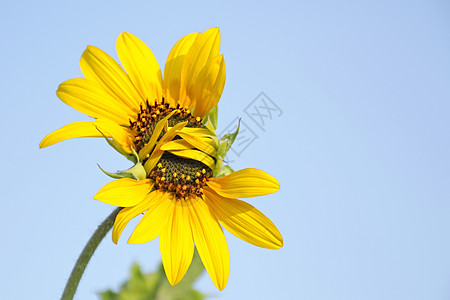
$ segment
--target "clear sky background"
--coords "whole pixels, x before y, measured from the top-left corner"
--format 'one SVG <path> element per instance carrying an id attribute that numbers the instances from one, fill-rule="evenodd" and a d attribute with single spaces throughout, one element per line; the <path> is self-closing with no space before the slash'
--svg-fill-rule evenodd
<path id="1" fill-rule="evenodd" d="M 133 1 L 4 1 L 0 4 L 2 33 L 0 82 L 1 92 L 1 214 L 0 283 L 2 299 L 58 299 L 78 254 L 98 224 L 112 211 L 113 207 L 94 200 L 93 196 L 109 179 L 101 173 L 96 164 L 112 171 L 129 168 L 130 164 L 100 139 L 80 139 L 67 141 L 39 151 L 38 144 L 46 134 L 72 121 L 87 120 L 85 116 L 62 103 L 55 94 L 58 84 L 68 79 L 82 76 L 78 63 L 86 45 L 96 45 L 116 58 L 115 41 L 120 32 L 129 31 L 147 43 L 162 66 L 173 44 L 185 34 L 219 26 L 222 34 L 221 52 L 226 56 L 227 80 L 220 104 L 220 128 L 224 129 L 239 116 L 258 137 L 231 164 L 236 169 L 255 167 L 267 171 L 279 180 L 282 189 L 275 194 L 248 200 L 276 223 L 284 238 L 284 248 L 275 251 L 257 248 L 227 233 L 231 259 L 230 279 L 225 290 L 218 292 L 207 275 L 202 276 L 196 287 L 218 299 L 306 299 L 310 300 L 391 299 L 450 299 L 450 193 L 449 189 L 450 149 L 449 117 L 450 107 L 450 6 L 447 1 L 206 1 L 177 2 Z M 112 244 L 110 233 L 99 247 L 80 284 L 76 299 L 98 299 L 96 293 L 109 288 L 116 289 L 127 278 L 132 262 L 140 263 L 144 271 L 154 271 L 161 260 L 157 240 L 140 246 L 125 243 L 136 222 L 131 222 L 118 245 Z M 243 111 L 262 91 L 284 112 L 267 121 L 262 131 Z"/>

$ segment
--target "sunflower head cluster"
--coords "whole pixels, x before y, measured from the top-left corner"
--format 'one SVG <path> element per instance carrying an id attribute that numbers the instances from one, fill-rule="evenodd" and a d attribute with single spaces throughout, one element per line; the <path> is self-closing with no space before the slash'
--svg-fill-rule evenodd
<path id="1" fill-rule="evenodd" d="M 134 163 L 133 168 L 115 173 L 103 172 L 116 179 L 101 188 L 94 198 L 109 204 L 123 208 L 117 216 L 114 224 L 112 238 L 116 244 L 122 232 L 131 219 L 144 214 L 129 239 L 129 243 L 146 243 L 158 237 L 164 268 L 169 281 L 173 286 L 183 278 L 191 262 L 195 246 L 206 269 L 217 288 L 221 290 L 226 286 L 230 266 L 228 249 L 222 227 L 245 241 L 264 248 L 277 249 L 283 246 L 282 236 L 272 222 L 252 205 L 238 199 L 269 194 L 279 190 L 279 184 L 272 176 L 261 170 L 252 168 L 235 171 L 224 163 L 224 158 L 238 133 L 228 134 L 220 138 L 216 135 L 217 125 L 217 106 L 225 84 L 225 65 L 223 55 L 219 55 L 220 41 L 220 32 L 218 28 L 212 28 L 202 33 L 191 33 L 179 40 L 169 53 L 164 70 L 164 77 L 152 52 L 141 40 L 129 33 L 119 34 L 116 46 L 121 65 L 99 48 L 88 46 L 81 58 L 80 65 L 84 78 L 71 79 L 62 83 L 57 90 L 57 96 L 68 105 L 93 118 L 93 120 L 73 122 L 47 135 L 40 144 L 42 148 L 70 138 L 87 137 L 102 137 L 116 150 Z"/>

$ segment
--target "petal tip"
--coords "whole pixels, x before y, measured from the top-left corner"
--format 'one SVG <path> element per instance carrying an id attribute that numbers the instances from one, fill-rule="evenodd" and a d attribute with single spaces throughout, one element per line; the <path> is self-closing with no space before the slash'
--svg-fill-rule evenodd
<path id="1" fill-rule="evenodd" d="M 277 192 L 280 188 L 280 183 L 274 178 L 273 178 L 275 186 L 276 186 L 276 190 Z"/>
<path id="2" fill-rule="evenodd" d="M 124 40 L 129 39 L 133 37 L 134 37 L 131 33 L 127 32 L 121 32 L 118 36 L 117 38 L 117 42 L 122 39 L 122 40 L 126 41 Z"/>
<path id="3" fill-rule="evenodd" d="M 168 276 L 166 272 L 166 276 L 170 285 L 173 286 L 177 285 L 181 280 L 183 277 L 184 276 L 171 277 L 173 276 Z"/>
<path id="4" fill-rule="evenodd" d="M 210 31 L 212 33 L 216 34 L 220 34 L 220 29 L 217 25 L 216 27 L 212 27 L 206 31 Z"/>
<path id="5" fill-rule="evenodd" d="M 275 248 L 274 248 L 275 250 L 278 249 L 282 248 L 284 244 L 283 238 L 281 236 L 279 240 L 277 240 L 277 242 L 275 244 Z"/>
<path id="6" fill-rule="evenodd" d="M 218 282 L 216 283 L 215 281 L 215 284 L 216 288 L 220 291 L 224 290 L 227 284 L 228 279 L 227 281 L 227 279 L 222 282 Z"/>

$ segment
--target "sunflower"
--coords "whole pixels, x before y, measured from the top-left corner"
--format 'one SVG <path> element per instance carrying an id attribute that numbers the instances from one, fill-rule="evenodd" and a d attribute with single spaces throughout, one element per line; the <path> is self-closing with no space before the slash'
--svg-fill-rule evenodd
<path id="1" fill-rule="evenodd" d="M 46 147 L 66 139 L 81 137 L 104 137 L 110 145 L 136 164 L 131 169 L 116 173 L 104 172 L 117 179 L 103 186 L 94 198 L 111 205 L 123 207 L 117 216 L 113 228 L 113 242 L 117 243 L 122 232 L 131 219 L 144 214 L 128 240 L 132 244 L 146 243 L 158 237 L 163 265 L 170 284 L 175 285 L 183 278 L 191 262 L 195 246 L 204 265 L 216 287 L 221 290 L 227 285 L 230 265 L 228 249 L 222 227 L 243 240 L 260 247 L 277 249 L 283 246 L 282 236 L 272 222 L 263 214 L 251 205 L 238 199 L 266 195 L 277 191 L 280 185 L 272 176 L 261 170 L 249 168 L 234 172 L 229 166 L 223 166 L 224 158 L 238 132 L 219 139 L 215 132 L 217 125 L 217 105 L 225 85 L 225 67 L 223 55 L 219 55 L 220 35 L 218 28 L 212 28 L 202 33 L 194 33 L 187 35 L 177 42 L 167 58 L 163 78 L 158 64 L 150 49 L 138 38 L 128 33 L 120 34 L 117 41 L 117 52 L 124 69 L 108 55 L 96 47 L 88 46 L 81 58 L 80 65 L 85 78 L 70 79 L 61 84 L 56 93 L 63 102 L 96 119 L 71 123 L 53 132 L 43 139 L 39 147 Z"/>
<path id="2" fill-rule="evenodd" d="M 218 28 L 212 28 L 203 33 L 193 33 L 184 37 L 175 44 L 168 57 L 164 71 L 164 81 L 158 63 L 152 52 L 141 40 L 129 33 L 120 33 L 116 44 L 117 52 L 124 69 L 112 58 L 102 50 L 89 45 L 82 55 L 80 62 L 81 71 L 85 77 L 67 80 L 58 87 L 57 96 L 65 103 L 83 113 L 96 119 L 95 121 L 82 121 L 70 123 L 46 136 L 40 144 L 41 149 L 66 139 L 81 137 L 104 137 L 111 138 L 117 150 L 131 157 L 137 152 L 141 160 L 150 153 L 151 143 L 142 150 L 144 141 L 155 129 L 155 124 L 172 112 L 168 125 L 177 124 L 181 121 L 188 122 L 187 127 L 200 127 L 202 118 L 218 103 L 225 84 L 225 65 L 223 55 L 219 55 L 220 41 L 220 33 Z M 190 131 L 184 134 L 191 136 L 201 135 L 204 130 Z M 175 130 L 181 129 L 182 125 Z"/>

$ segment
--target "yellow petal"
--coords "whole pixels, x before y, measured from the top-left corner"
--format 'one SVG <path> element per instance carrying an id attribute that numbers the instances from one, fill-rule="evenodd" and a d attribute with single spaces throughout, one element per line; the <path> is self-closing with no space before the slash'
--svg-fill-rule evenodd
<path id="1" fill-rule="evenodd" d="M 166 226 L 161 233 L 159 239 L 160 249 L 165 272 L 170 284 L 175 285 L 183 278 L 191 263 L 194 251 L 194 244 L 189 217 L 189 210 L 185 201 L 177 201 L 173 212 L 170 216 Z"/>
<path id="2" fill-rule="evenodd" d="M 216 287 L 220 290 L 224 289 L 228 280 L 230 264 L 228 248 L 222 229 L 217 221 L 210 211 L 208 207 L 202 199 L 198 198 L 190 200 L 192 205 L 188 206 L 190 215 L 190 220 L 195 244 L 197 248 L 200 257 L 204 265 Z"/>
<path id="3" fill-rule="evenodd" d="M 251 205 L 243 201 L 235 199 L 221 197 L 207 187 L 204 189 L 205 201 L 216 217 L 220 222 L 228 231 L 245 241 L 260 247 L 271 249 L 280 249 L 283 245 L 283 239 L 280 233 L 274 224 L 261 212 Z"/>
<path id="4" fill-rule="evenodd" d="M 151 152 L 154 147 L 156 143 L 158 138 L 159 138 L 161 133 L 168 121 L 168 120 L 176 111 L 174 110 L 164 118 L 158 122 L 154 129 L 154 130 L 150 139 L 145 145 L 139 152 L 139 157 L 142 162 L 146 156 Z"/>
<path id="5" fill-rule="evenodd" d="M 147 173 L 150 173 L 152 169 L 156 166 L 157 163 L 161 158 L 165 151 L 158 149 L 154 151 L 153 151 L 150 157 L 146 160 L 144 164 L 144 168 Z"/>
<path id="6" fill-rule="evenodd" d="M 74 78 L 66 81 L 59 85 L 57 92 L 57 96 L 65 103 L 83 113 L 95 118 L 107 118 L 121 125 L 128 125 L 128 119 L 135 117 L 135 113 L 120 101 L 112 96 L 100 87 L 98 85 L 95 81 L 91 81 L 83 78 Z"/>
<path id="7" fill-rule="evenodd" d="M 126 153 L 131 154 L 133 153 L 132 147 L 135 147 L 133 142 L 134 138 L 133 132 L 129 129 L 125 127 L 119 125 L 107 119 L 99 119 L 93 123 L 99 131 L 108 137 L 112 137 L 121 147 Z"/>
<path id="8" fill-rule="evenodd" d="M 107 184 L 100 189 L 94 197 L 94 199 L 104 202 L 108 204 L 117 206 L 122 207 L 127 207 L 134 206 L 141 202 L 151 190 L 153 186 L 153 182 L 148 179 L 142 180 L 140 181 L 129 178 L 124 178 L 115 180 Z"/>
<path id="9" fill-rule="evenodd" d="M 218 56 L 220 47 L 220 32 L 218 28 L 211 28 L 201 34 L 190 48 L 186 55 L 183 65 L 181 75 L 180 105 L 184 106 L 188 106 L 191 108 L 195 106 L 195 100 L 194 95 L 196 91 L 196 85 L 198 76 L 205 66 Z"/>
<path id="10" fill-rule="evenodd" d="M 226 75 L 225 68 L 225 64 L 223 54 L 215 58 L 210 64 L 205 67 L 205 71 L 200 73 L 197 79 L 195 95 L 196 102 L 196 106 L 193 114 L 197 117 L 203 118 L 205 114 L 218 104 L 224 88 Z"/>
<path id="11" fill-rule="evenodd" d="M 128 243 L 139 244 L 148 242 L 158 237 L 163 229 L 166 225 L 174 209 L 174 201 L 168 193 L 157 190 L 148 195 L 146 201 L 150 201 L 150 206 L 145 214 L 136 227 L 133 233 L 129 238 Z"/>
<path id="12" fill-rule="evenodd" d="M 164 151 L 182 150 L 186 150 L 194 148 L 194 147 L 182 139 L 177 139 L 179 140 L 174 140 L 162 145 L 160 149 Z"/>
<path id="13" fill-rule="evenodd" d="M 193 159 L 201 162 L 213 170 L 214 169 L 214 165 L 215 163 L 213 158 L 212 158 L 208 155 L 200 151 L 196 150 L 192 150 L 188 149 L 189 150 L 178 150 L 168 151 L 171 153 L 180 157 L 191 159 Z"/>
<path id="14" fill-rule="evenodd" d="M 280 187 L 278 181 L 266 172 L 258 169 L 249 168 L 247 169 L 239 170 L 224 177 L 214 178 L 210 178 L 206 184 L 218 194 L 227 198 L 243 198 L 260 196 L 276 192 Z"/>
<path id="15" fill-rule="evenodd" d="M 201 33 L 192 33 L 185 36 L 176 43 L 169 54 L 165 64 L 164 75 L 164 88 L 166 97 L 168 101 L 172 106 L 176 106 L 180 99 L 181 77 L 182 69 L 186 55 L 192 45 L 200 34 Z M 184 98 L 183 101 L 179 101 L 184 105 Z"/>
<path id="16" fill-rule="evenodd" d="M 114 243 L 117 244 L 122 232 L 130 220 L 146 211 L 150 206 L 149 202 L 144 200 L 135 206 L 123 208 L 116 217 L 113 228 L 112 237 Z"/>
<path id="17" fill-rule="evenodd" d="M 102 135 L 97 129 L 94 125 L 94 121 L 78 121 L 80 122 L 75 122 L 68 124 L 46 136 L 40 143 L 39 148 L 44 148 L 46 147 L 67 139 L 83 137 L 102 137 Z"/>
<path id="18" fill-rule="evenodd" d="M 164 134 L 164 135 L 158 142 L 155 147 L 155 148 L 150 156 L 144 164 L 144 167 L 147 173 L 151 173 L 149 172 L 154 168 L 161 157 L 163 155 L 164 151 L 160 149 L 164 144 L 170 141 L 177 135 L 178 131 L 182 129 L 189 122 L 185 122 L 179 123 L 174 126 L 168 131 Z"/>
<path id="19" fill-rule="evenodd" d="M 181 131 L 181 132 L 189 134 L 198 137 L 196 138 L 208 137 L 212 137 L 211 133 L 208 129 L 204 128 L 198 128 L 188 127 L 184 127 Z"/>
<path id="20" fill-rule="evenodd" d="M 216 157 L 216 153 L 217 151 L 214 145 L 214 143 L 212 139 L 200 139 L 195 136 L 190 135 L 183 132 L 179 132 L 178 134 L 182 139 L 186 141 L 197 149 L 211 156 Z"/>
<path id="21" fill-rule="evenodd" d="M 143 99 L 148 99 L 151 104 L 154 104 L 154 100 L 162 100 L 162 77 L 159 65 L 151 50 L 140 39 L 129 33 L 121 33 L 117 40 L 116 46 L 117 52 L 121 62 L 128 74 L 131 80 Z"/>
<path id="22" fill-rule="evenodd" d="M 100 49 L 93 46 L 88 46 L 81 57 L 80 64 L 81 69 L 86 78 L 87 79 L 95 81 L 113 97 L 118 99 L 136 113 L 139 111 L 139 106 L 143 100 L 131 81 L 127 74 L 113 58 Z"/>

